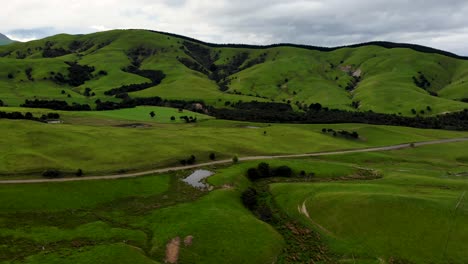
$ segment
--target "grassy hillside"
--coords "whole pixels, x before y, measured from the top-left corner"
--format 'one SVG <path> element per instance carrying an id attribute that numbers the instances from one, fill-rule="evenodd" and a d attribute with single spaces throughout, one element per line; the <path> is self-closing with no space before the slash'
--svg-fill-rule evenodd
<path id="1" fill-rule="evenodd" d="M 320 125 L 268 124 L 236 122 L 215 120 L 207 116 L 185 110 L 180 114 L 177 109 L 153 107 L 139 107 L 131 109 L 93 112 L 59 112 L 64 124 L 50 124 L 21 120 L 0 120 L 0 148 L 4 150 L 0 155 L 0 174 L 7 178 L 15 174 L 32 174 L 39 177 L 43 170 L 54 168 L 73 174 L 79 169 L 85 170 L 85 175 L 112 173 L 120 171 L 133 171 L 179 164 L 180 160 L 187 158 L 194 154 L 199 162 L 209 160 L 209 155 L 212 151 L 220 158 L 230 158 L 236 154 L 241 156 L 271 154 L 293 154 L 338 149 L 345 149 L 387 145 L 441 138 L 462 137 L 466 136 L 466 132 L 457 132 L 359 124 Z M 335 137 L 322 131 L 323 127 L 338 130 L 356 131 L 361 139 L 353 140 L 339 136 Z M 184 115 L 196 117 L 197 123 L 186 123 L 178 118 L 174 121 L 170 120 L 170 116 L 178 117 Z M 30 111 L 37 117 L 49 111 L 39 109 L 11 108 L 15 110 Z M 149 114 L 152 110 L 156 115 L 153 119 Z"/>
<path id="2" fill-rule="evenodd" d="M 356 263 L 392 263 L 390 260 L 400 263 L 465 263 L 468 257 L 462 241 L 466 239 L 468 234 L 466 224 L 468 219 L 466 197 L 467 186 L 466 172 L 467 168 L 466 143 L 437 146 L 427 146 L 415 149 L 380 153 L 357 154 L 321 159 L 352 163 L 380 171 L 383 175 L 382 179 L 372 181 L 312 183 L 280 183 L 271 185 L 271 190 L 280 207 L 290 216 L 297 219 L 321 233 L 333 251 L 355 259 Z"/>
<path id="3" fill-rule="evenodd" d="M 0 262 L 10 263 L 165 263 L 167 244 L 178 236 L 181 240 L 178 257 L 180 263 L 285 263 L 310 261 L 328 263 L 466 263 L 468 256 L 464 246 L 467 238 L 467 204 L 464 195 L 468 188 L 466 176 L 468 155 L 464 150 L 468 143 L 456 143 L 377 153 L 367 153 L 299 159 L 267 160 L 271 167 L 287 165 L 297 174 L 302 170 L 316 174 L 310 178 L 279 178 L 259 183 L 250 182 L 245 175 L 248 168 L 255 167 L 260 161 L 242 162 L 234 165 L 206 168 L 217 173 L 207 179 L 213 190 L 196 190 L 181 181 L 190 171 L 119 180 L 32 184 L 0 185 Z M 268 184 L 275 215 L 283 215 L 284 226 L 280 221 L 261 221 L 242 205 L 240 197 L 243 190 L 259 184 Z M 382 178 L 373 180 L 354 179 L 353 175 L 364 169 L 378 171 Z M 313 244 L 318 245 L 317 251 L 307 251 Z M 193 238 L 189 245 L 182 241 L 189 236 Z M 308 216 L 300 212 L 297 208 L 306 208 Z M 300 254 L 309 254 L 310 258 L 301 259 Z M 314 241 L 306 240 L 313 233 Z M 290 240 L 300 232 L 296 240 Z"/>
<path id="4" fill-rule="evenodd" d="M 454 56 L 416 51 L 407 47 L 387 49 L 378 43 L 322 51 L 293 46 L 279 46 L 265 47 L 239 46 L 235 47 L 204 44 L 181 37 L 142 30 L 115 30 L 85 35 L 60 35 L 40 40 L 0 47 L 0 99 L 9 106 L 18 106 L 26 99 L 55 99 L 94 105 L 95 99 L 120 101 L 104 92 L 127 85 L 149 83 L 146 87 L 138 87 L 128 92 L 131 97 L 147 97 L 158 96 L 166 99 L 201 100 L 218 107 L 239 101 L 265 101 L 290 102 L 297 110 L 316 102 L 331 108 L 367 110 L 389 113 L 400 113 L 404 115 L 414 115 L 412 108 L 421 116 L 466 109 L 468 104 L 458 101 L 468 97 L 468 61 Z M 94 67 L 91 75 L 77 83 L 72 84 L 57 77 L 59 73 L 69 78 L 67 61 Z M 160 82 L 152 84 L 141 71 L 162 71 L 165 75 Z M 89 93 L 85 93 L 86 88 L 90 88 Z"/>

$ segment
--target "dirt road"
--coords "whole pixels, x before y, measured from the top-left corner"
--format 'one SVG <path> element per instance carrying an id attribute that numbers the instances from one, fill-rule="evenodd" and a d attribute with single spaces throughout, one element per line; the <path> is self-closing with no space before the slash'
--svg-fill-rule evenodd
<path id="1" fill-rule="evenodd" d="M 232 159 L 222 160 L 209 162 L 186 166 L 179 166 L 157 169 L 134 173 L 112 175 L 79 177 L 71 178 L 47 179 L 36 179 L 14 180 L 6 180 L 0 181 L 0 184 L 19 184 L 36 183 L 61 182 L 95 180 L 105 180 L 136 177 L 140 176 L 163 173 L 174 171 L 193 169 L 212 165 L 232 163 Z M 342 150 L 325 152 L 320 152 L 300 154 L 281 155 L 259 156 L 241 157 L 238 161 L 266 160 L 264 159 L 292 158 L 309 157 L 332 155 L 367 152 L 373 152 L 395 150 L 421 146 L 428 145 L 448 143 L 468 141 L 468 138 L 454 138 L 452 139 L 445 139 L 421 142 L 408 143 L 388 146 L 346 150 Z"/>

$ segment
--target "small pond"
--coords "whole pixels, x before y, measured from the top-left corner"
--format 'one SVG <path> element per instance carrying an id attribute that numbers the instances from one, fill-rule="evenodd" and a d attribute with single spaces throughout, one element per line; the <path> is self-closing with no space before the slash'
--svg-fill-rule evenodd
<path id="1" fill-rule="evenodd" d="M 204 179 L 208 177 L 213 175 L 214 173 L 210 171 L 206 170 L 197 170 L 187 177 L 188 178 L 183 179 L 183 181 L 196 188 L 207 188 L 210 186 L 209 185 L 201 181 Z"/>

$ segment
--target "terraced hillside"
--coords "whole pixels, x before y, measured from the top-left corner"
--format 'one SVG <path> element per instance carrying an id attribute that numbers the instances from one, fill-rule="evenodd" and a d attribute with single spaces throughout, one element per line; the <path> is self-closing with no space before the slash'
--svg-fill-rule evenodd
<path id="1" fill-rule="evenodd" d="M 264 47 L 241 45 L 213 45 L 170 34 L 139 30 L 115 30 L 87 35 L 59 35 L 40 40 L 0 47 L 0 100 L 8 106 L 19 106 L 27 99 L 52 99 L 94 106 L 96 101 L 118 101 L 128 97 L 160 97 L 166 99 L 201 100 L 213 106 L 224 107 L 239 101 L 270 101 L 290 103 L 296 110 L 305 109 L 313 102 L 331 108 L 354 110 L 369 110 L 386 113 L 400 113 L 404 115 L 430 115 L 467 109 L 468 88 L 468 60 L 458 56 L 424 47 L 386 43 L 371 43 L 342 48 L 317 48 L 305 46 L 279 45 Z"/>

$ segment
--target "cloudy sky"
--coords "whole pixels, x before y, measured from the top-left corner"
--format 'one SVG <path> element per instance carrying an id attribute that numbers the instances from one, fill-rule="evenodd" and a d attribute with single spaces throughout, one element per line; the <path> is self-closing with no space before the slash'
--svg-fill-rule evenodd
<path id="1" fill-rule="evenodd" d="M 323 0 L 240 0 L 236 1 L 220 0 L 62 0 L 16 0 L 2 5 L 0 20 L 0 32 L 14 39 L 25 41 L 61 33 L 79 34 L 121 28 L 133 28 L 150 29 L 180 34 L 215 43 L 233 43 L 266 44 L 283 42 L 324 46 L 333 46 L 379 40 L 420 44 L 450 51 L 462 55 L 468 55 L 468 1 L 448 0 Z"/>

